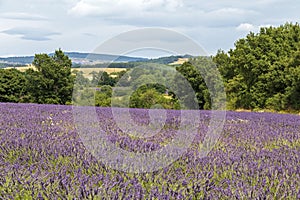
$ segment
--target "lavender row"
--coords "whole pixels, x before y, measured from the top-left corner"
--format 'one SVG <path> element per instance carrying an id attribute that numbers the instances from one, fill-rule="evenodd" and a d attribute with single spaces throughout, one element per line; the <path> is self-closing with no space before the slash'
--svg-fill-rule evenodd
<path id="1" fill-rule="evenodd" d="M 300 199 L 300 131 L 300 116 L 266 113 L 249 113 L 227 112 L 226 123 L 217 143 L 211 152 L 205 157 L 199 157 L 199 149 L 203 148 L 202 142 L 207 132 L 211 115 L 211 111 L 200 111 L 199 129 L 192 144 L 184 155 L 169 166 L 150 173 L 127 173 L 109 168 L 91 154 L 86 148 L 82 141 L 74 123 L 71 106 L 42 105 L 30 104 L 8 104 L 0 103 L 0 197 L 4 199 L 218 199 Z M 134 152 L 147 152 L 156 151 L 164 147 L 175 135 L 180 122 L 180 111 L 167 111 L 166 123 L 161 131 L 154 136 L 143 139 L 132 137 L 124 133 L 114 121 L 114 117 L 110 108 L 97 108 L 99 124 L 106 132 L 106 139 L 124 150 Z M 136 109 L 131 109 L 130 113 L 134 121 L 139 124 L 146 124 L 150 121 L 148 110 Z"/>

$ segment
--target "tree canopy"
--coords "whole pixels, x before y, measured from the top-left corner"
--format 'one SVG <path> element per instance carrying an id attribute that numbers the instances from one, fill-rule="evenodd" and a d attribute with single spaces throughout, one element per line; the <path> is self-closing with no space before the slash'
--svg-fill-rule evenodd
<path id="1" fill-rule="evenodd" d="M 41 103 L 61 104 L 65 104 L 71 101 L 74 77 L 72 76 L 71 71 L 72 63 L 68 56 L 64 54 L 62 50 L 58 49 L 60 50 L 56 50 L 54 55 L 50 56 L 46 54 L 36 54 L 33 63 L 37 71 L 28 71 L 28 86 L 30 95 L 33 99 L 34 102 Z"/>
<path id="2" fill-rule="evenodd" d="M 26 86 L 26 81 L 25 77 L 22 72 L 19 71 L 15 69 L 0 69 L 0 102 L 22 102 L 24 99 L 26 95 L 26 89 L 25 84 Z"/>
<path id="3" fill-rule="evenodd" d="M 235 44 L 235 48 L 226 52 L 219 50 L 214 59 L 224 79 L 227 93 L 229 107 L 232 109 L 242 108 L 247 109 L 261 109 L 266 108 L 274 110 L 300 110 L 300 89 L 299 85 L 300 73 L 300 28 L 299 24 L 287 23 L 278 27 L 265 27 L 260 29 L 259 33 L 254 33 L 250 32 L 245 38 L 238 40 Z"/>

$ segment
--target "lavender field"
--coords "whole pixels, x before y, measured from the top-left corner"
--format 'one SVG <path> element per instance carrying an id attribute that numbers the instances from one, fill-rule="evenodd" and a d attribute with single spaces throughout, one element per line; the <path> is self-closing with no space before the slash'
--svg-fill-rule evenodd
<path id="1" fill-rule="evenodd" d="M 226 121 L 223 132 L 214 148 L 207 156 L 199 157 L 198 150 L 201 146 L 210 118 L 210 111 L 201 111 L 198 133 L 188 151 L 179 159 L 167 167 L 151 173 L 128 173 L 112 169 L 105 165 L 91 154 L 83 144 L 75 127 L 72 112 L 72 106 L 67 106 L 24 104 L 14 104 L 0 103 L 0 199 L 300 199 L 300 116 L 296 115 L 264 113 L 227 112 Z M 112 115 L 110 108 L 96 108 L 100 123 L 106 127 L 107 139 L 127 151 L 145 152 L 154 151 L 161 148 L 172 138 L 180 119 L 180 111 L 168 111 L 168 119 L 162 131 L 155 136 L 143 139 L 133 138 L 121 132 L 113 122 Z M 132 116 L 142 123 L 147 123 L 148 119 L 147 110 L 132 109 Z"/>

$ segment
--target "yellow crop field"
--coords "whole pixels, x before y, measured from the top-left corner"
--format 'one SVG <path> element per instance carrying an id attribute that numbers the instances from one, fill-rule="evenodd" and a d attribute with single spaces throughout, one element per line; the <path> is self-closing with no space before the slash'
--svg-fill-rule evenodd
<path id="1" fill-rule="evenodd" d="M 110 74 L 114 72 L 119 72 L 127 70 L 124 68 L 72 68 L 72 70 L 76 70 L 81 71 L 85 74 L 88 74 L 94 71 L 96 72 L 103 71 L 104 71 Z"/>
<path id="2" fill-rule="evenodd" d="M 28 69 L 34 69 L 34 66 L 30 65 L 29 65 L 25 67 L 24 66 L 20 67 L 7 67 L 4 69 L 10 69 L 14 68 L 18 70 L 23 72 L 27 70 Z"/>
<path id="3" fill-rule="evenodd" d="M 189 58 L 180 58 L 175 62 L 168 64 L 171 65 L 182 65 L 184 63 L 189 61 Z"/>
<path id="4" fill-rule="evenodd" d="M 125 70 L 127 69 L 125 68 L 72 68 L 72 71 L 76 70 L 81 71 L 82 71 L 84 76 L 87 78 L 91 78 L 93 76 L 89 73 L 96 72 L 104 71 L 107 72 L 109 74 L 116 72 L 126 71 Z"/>
<path id="5" fill-rule="evenodd" d="M 92 75 L 90 73 L 94 72 L 92 71 L 99 73 L 97 72 L 103 71 L 107 72 L 109 74 L 116 72 L 126 71 L 125 70 L 127 69 L 125 68 L 72 68 L 72 71 L 76 70 L 81 71 L 82 71 L 84 76 L 87 78 L 92 78 Z M 27 70 L 28 69 L 34 69 L 34 66 L 28 65 L 30 66 L 22 67 L 8 67 L 4 69 L 8 69 L 15 68 L 23 72 Z"/>

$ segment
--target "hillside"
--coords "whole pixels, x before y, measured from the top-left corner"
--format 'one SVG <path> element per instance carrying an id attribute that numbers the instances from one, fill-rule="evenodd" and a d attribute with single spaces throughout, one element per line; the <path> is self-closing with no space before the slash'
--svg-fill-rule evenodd
<path id="1" fill-rule="evenodd" d="M 133 67 L 132 64 L 124 64 L 127 63 L 146 62 L 150 63 L 167 64 L 173 65 L 180 64 L 185 61 L 194 56 L 188 55 L 180 55 L 163 57 L 152 59 L 137 57 L 122 56 L 105 54 L 94 54 L 74 52 L 66 52 L 65 54 L 71 59 L 74 66 L 72 67 L 81 67 L 81 66 L 94 68 L 103 67 L 103 66 L 107 67 L 107 63 L 113 62 L 111 68 L 128 68 Z M 33 62 L 35 56 L 22 56 L 18 57 L 10 57 L 0 58 L 0 68 L 13 67 L 29 65 Z M 52 52 L 49 56 L 53 56 Z"/>
<path id="2" fill-rule="evenodd" d="M 101 63 L 109 62 L 113 61 L 114 62 L 135 62 L 139 61 L 140 62 L 146 61 L 149 59 L 137 57 L 122 56 L 103 54 L 91 54 L 87 53 L 71 52 L 67 52 L 64 54 L 68 55 L 74 64 L 87 65 L 93 65 Z M 23 56 L 19 57 L 14 57 L 0 58 L 0 68 L 10 67 L 24 65 L 28 65 L 32 63 L 34 59 L 34 56 Z M 52 56 L 54 54 L 52 53 L 48 55 Z"/>
<path id="3" fill-rule="evenodd" d="M 142 63 L 153 63 L 171 65 L 178 65 L 182 64 L 188 60 L 188 59 L 194 57 L 190 55 L 180 55 L 163 57 L 150 59 L 147 58 L 137 57 L 122 56 L 103 54 L 94 54 L 74 52 L 67 52 L 65 53 L 72 61 L 74 68 L 131 68 Z M 0 68 L 13 68 L 23 66 L 31 65 L 34 59 L 34 56 L 21 56 L 19 57 L 12 57 L 0 58 Z M 49 56 L 53 56 L 52 52 Z M 107 63 L 110 63 L 108 67 Z"/>

